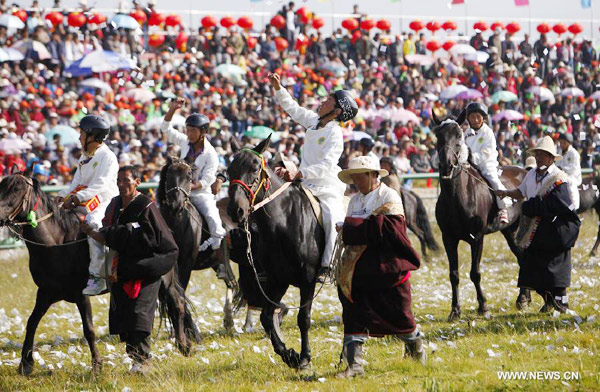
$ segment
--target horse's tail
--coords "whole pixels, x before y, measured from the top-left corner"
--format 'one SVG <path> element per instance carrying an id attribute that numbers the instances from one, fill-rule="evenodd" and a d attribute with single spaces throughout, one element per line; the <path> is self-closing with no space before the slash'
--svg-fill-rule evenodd
<path id="1" fill-rule="evenodd" d="M 415 194 L 417 204 L 416 211 L 416 223 L 418 228 L 421 229 L 424 234 L 424 239 L 426 244 L 428 248 L 435 252 L 436 252 L 440 249 L 434 237 L 427 213 L 422 198 Z"/>

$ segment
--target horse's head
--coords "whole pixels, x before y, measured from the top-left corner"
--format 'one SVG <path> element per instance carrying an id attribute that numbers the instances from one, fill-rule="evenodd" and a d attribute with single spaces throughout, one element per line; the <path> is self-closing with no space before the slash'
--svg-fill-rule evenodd
<path id="1" fill-rule="evenodd" d="M 460 126 L 465 119 L 464 112 L 460 114 L 458 120 L 450 117 L 442 121 L 436 117 L 435 113 L 432 112 L 433 117 L 433 121 L 435 125 L 434 131 L 437 139 L 436 148 L 439 160 L 439 170 L 441 179 L 447 179 L 451 178 L 455 175 L 454 171 L 460 164 L 459 160 L 463 148 L 464 140 L 463 132 Z"/>
<path id="2" fill-rule="evenodd" d="M 27 213 L 29 212 L 35 202 L 34 198 L 37 190 L 39 192 L 39 183 L 31 178 L 21 173 L 15 173 L 4 178 L 0 183 L 0 224 L 3 225 L 17 221 L 25 221 Z"/>
<path id="3" fill-rule="evenodd" d="M 257 199 L 258 194 L 267 190 L 269 185 L 269 176 L 265 159 L 262 155 L 270 143 L 270 136 L 253 149 L 246 148 L 240 149 L 235 140 L 232 140 L 232 149 L 236 153 L 232 162 L 228 169 L 228 175 L 230 180 L 229 193 L 229 202 L 227 210 L 229 216 L 235 222 L 241 222 L 247 219 L 252 207 Z"/>
<path id="4" fill-rule="evenodd" d="M 181 211 L 184 207 L 186 202 L 189 198 L 193 176 L 193 168 L 183 161 L 177 158 L 169 157 L 166 164 L 161 171 L 157 197 L 160 205 L 176 213 Z"/>

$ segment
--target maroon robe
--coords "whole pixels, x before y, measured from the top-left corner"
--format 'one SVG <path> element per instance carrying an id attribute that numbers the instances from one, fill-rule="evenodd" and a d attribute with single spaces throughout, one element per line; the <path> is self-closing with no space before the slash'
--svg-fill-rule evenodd
<path id="1" fill-rule="evenodd" d="M 344 245 L 366 245 L 366 249 L 356 263 L 352 283 L 352 303 L 338 287 L 338 294 L 343 307 L 344 334 L 366 334 L 375 336 L 412 333 L 416 327 L 411 307 L 410 271 L 418 269 L 420 265 L 419 257 L 413 248 L 407 235 L 405 219 L 400 215 L 372 215 L 367 218 L 346 217 L 342 232 Z"/>

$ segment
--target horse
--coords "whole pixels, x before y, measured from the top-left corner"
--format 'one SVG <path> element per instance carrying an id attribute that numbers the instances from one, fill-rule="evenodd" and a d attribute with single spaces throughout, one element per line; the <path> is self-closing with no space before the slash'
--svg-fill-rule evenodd
<path id="1" fill-rule="evenodd" d="M 304 370 L 310 366 L 311 353 L 308 335 L 311 322 L 310 315 L 316 284 L 317 273 L 325 244 L 325 232 L 318 222 L 309 200 L 301 188 L 299 182 L 295 182 L 285 189 L 284 184 L 266 164 L 263 154 L 270 142 L 269 137 L 253 149 L 239 149 L 236 143 L 231 144 L 235 153 L 234 158 L 228 170 L 230 180 L 228 214 L 234 222 L 242 224 L 247 228 L 255 224 L 259 235 L 250 239 L 252 243 L 259 242 L 255 252 L 251 252 L 249 259 L 257 282 L 265 297 L 265 305 L 262 309 L 260 319 L 267 335 L 270 339 L 275 351 L 289 367 Z M 282 308 L 280 301 L 290 285 L 300 288 L 300 305 L 297 320 L 301 335 L 301 351 L 300 355 L 293 349 L 288 349 L 282 339 L 279 329 L 279 317 L 275 317 L 276 310 Z M 266 281 L 260 279 L 256 271 L 254 256 L 258 260 L 266 275 Z M 255 210 L 256 203 L 263 203 L 262 208 Z M 272 198 L 267 199 L 268 192 L 273 192 Z"/>
<path id="2" fill-rule="evenodd" d="M 179 248 L 179 255 L 176 267 L 180 285 L 185 290 L 188 286 L 192 271 L 213 268 L 221 279 L 225 281 L 227 288 L 224 309 L 224 326 L 229 331 L 233 326 L 232 300 L 237 290 L 237 282 L 228 261 L 220 250 L 211 253 L 199 251 L 199 247 L 211 234 L 203 228 L 207 227 L 205 220 L 189 200 L 193 175 L 193 168 L 184 161 L 174 157 L 168 157 L 167 162 L 161 171 L 159 185 L 157 191 L 157 199 L 161 214 L 172 232 Z M 185 332 L 187 336 L 197 342 L 201 340 L 199 332 L 190 314 L 186 312 L 185 319 Z"/>
<path id="3" fill-rule="evenodd" d="M 450 120 L 441 121 L 434 115 L 435 132 L 437 139 L 436 149 L 439 156 L 440 187 L 441 191 L 437 201 L 435 213 L 449 262 L 449 272 L 452 289 L 452 308 L 449 318 L 449 322 L 459 318 L 461 314 L 459 295 L 458 243 L 462 240 L 471 245 L 471 265 L 470 278 L 475 286 L 479 305 L 478 313 L 485 316 L 489 313 L 481 286 L 480 262 L 482 254 L 484 236 L 500 230 L 519 263 L 522 259 L 522 252 L 516 244 L 515 235 L 520 219 L 520 203 L 516 203 L 509 211 L 509 224 L 500 224 L 497 216 L 498 210 L 494 195 L 480 172 L 471 164 L 461 162 L 460 158 L 463 141 L 463 132 L 459 124 L 465 122 L 464 113 L 456 121 Z M 514 189 L 523 181 L 526 171 L 520 167 L 507 166 L 502 168 L 501 181 L 510 189 Z M 521 289 L 517 301 L 517 307 L 521 308 L 531 302 L 529 290 Z"/>
<path id="4" fill-rule="evenodd" d="M 51 197 L 43 192 L 39 182 L 21 173 L 13 173 L 0 181 L 0 226 L 7 226 L 20 238 L 25 241 L 29 254 L 29 268 L 33 279 L 38 288 L 34 308 L 28 319 L 18 372 L 24 375 L 31 375 L 34 366 L 33 353 L 35 332 L 40 321 L 52 304 L 62 300 L 76 304 L 82 320 L 83 332 L 90 349 L 92 360 L 92 369 L 95 373 L 101 369 L 101 361 L 96 344 L 96 337 L 93 326 L 92 309 L 89 298 L 81 293 L 88 279 L 89 249 L 86 236 L 79 229 L 79 220 L 76 214 L 68 212 L 58 206 Z M 173 269 L 161 278 L 161 287 L 159 297 L 168 309 L 168 314 L 173 325 L 178 347 L 184 355 L 189 355 L 189 347 L 183 331 L 184 306 L 185 302 L 176 283 Z M 42 218 L 36 221 L 30 217 L 34 213 Z"/>
<path id="5" fill-rule="evenodd" d="M 424 257 L 428 257 L 427 252 L 427 248 L 434 252 L 439 251 L 439 246 L 433 234 L 426 209 L 422 199 L 413 191 L 406 189 L 400 189 L 400 195 L 403 203 L 407 228 L 415 234 L 419 240 L 421 248 L 421 252 Z"/>
<path id="6" fill-rule="evenodd" d="M 579 187 L 580 203 L 577 213 L 581 214 L 591 209 L 594 209 L 600 218 L 600 179 L 596 177 L 589 177 L 583 179 L 582 185 Z M 597 249 L 600 244 L 600 223 L 599 223 L 596 241 L 595 242 L 590 252 L 590 256 L 595 256 Z"/>

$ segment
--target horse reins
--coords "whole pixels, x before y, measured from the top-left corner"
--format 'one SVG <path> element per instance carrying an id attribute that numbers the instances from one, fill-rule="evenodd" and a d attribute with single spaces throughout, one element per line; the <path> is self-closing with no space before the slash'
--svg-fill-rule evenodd
<path id="1" fill-rule="evenodd" d="M 459 164 L 451 164 L 451 173 L 445 176 L 440 176 L 441 179 L 449 179 L 453 178 L 454 171 L 457 167 L 459 171 L 463 171 L 474 179 L 478 181 L 488 188 L 491 191 L 495 194 L 495 190 L 486 183 L 485 181 L 471 173 L 468 169 L 471 165 L 467 164 L 460 164 L 460 154 L 457 154 L 455 150 L 449 146 L 445 147 L 450 150 L 454 155 L 458 163 Z"/>

